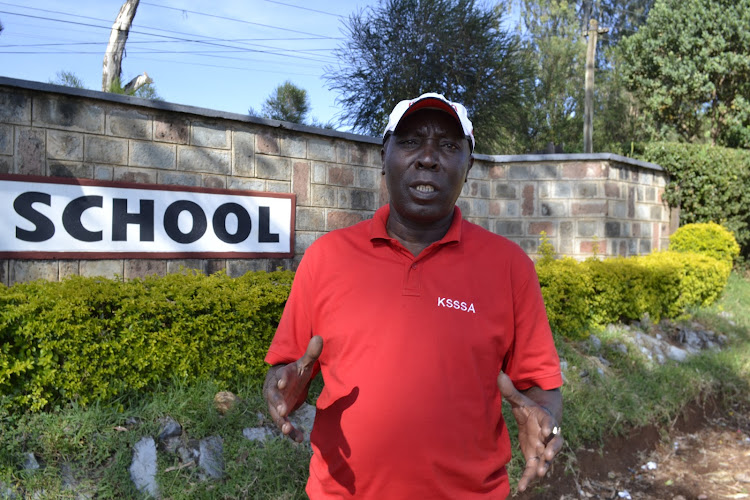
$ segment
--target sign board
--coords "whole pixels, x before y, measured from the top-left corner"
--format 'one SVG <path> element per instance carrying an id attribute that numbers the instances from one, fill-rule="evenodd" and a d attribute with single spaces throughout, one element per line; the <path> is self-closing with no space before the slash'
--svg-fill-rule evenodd
<path id="1" fill-rule="evenodd" d="M 293 258 L 294 242 L 295 195 L 177 186 L 106 182 L 78 179 L 7 175 L 0 175 L 0 258 L 34 259 L 243 258 Z"/>

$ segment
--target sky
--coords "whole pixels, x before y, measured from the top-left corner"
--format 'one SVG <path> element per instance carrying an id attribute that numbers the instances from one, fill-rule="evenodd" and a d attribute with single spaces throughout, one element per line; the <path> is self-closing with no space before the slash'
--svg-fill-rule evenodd
<path id="1" fill-rule="evenodd" d="M 250 108 L 260 111 L 264 102 L 277 86 L 288 80 L 307 91 L 311 106 L 309 117 L 323 123 L 332 122 L 337 126 L 342 109 L 336 105 L 337 93 L 329 90 L 324 79 L 325 67 L 338 64 L 332 50 L 344 43 L 343 21 L 352 13 L 379 3 L 375 0 L 141 0 L 126 46 L 126 56 L 123 62 L 123 82 L 145 72 L 153 79 L 158 95 L 169 102 L 243 114 Z M 0 35 L 0 76 L 49 83 L 62 71 L 73 72 L 90 90 L 100 90 L 103 57 L 114 21 L 124 0 L 17 0 L 8 2 L 0 1 L 0 21 L 5 29 Z"/>

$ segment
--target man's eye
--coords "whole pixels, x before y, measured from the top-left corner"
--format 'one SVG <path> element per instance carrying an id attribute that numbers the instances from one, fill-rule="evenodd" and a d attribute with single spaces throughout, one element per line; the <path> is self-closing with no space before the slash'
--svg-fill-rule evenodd
<path id="1" fill-rule="evenodd" d="M 450 142 L 446 142 L 448 143 L 443 143 L 443 147 L 450 150 L 455 150 L 459 149 L 459 146 L 457 144 Z"/>

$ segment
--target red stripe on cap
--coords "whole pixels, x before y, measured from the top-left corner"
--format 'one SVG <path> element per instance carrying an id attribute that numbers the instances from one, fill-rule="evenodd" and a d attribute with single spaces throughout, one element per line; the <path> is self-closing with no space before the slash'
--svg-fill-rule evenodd
<path id="1" fill-rule="evenodd" d="M 427 97 L 429 98 L 424 98 L 410 104 L 409 108 L 404 113 L 401 119 L 420 109 L 439 109 L 448 112 L 457 119 L 461 127 L 461 122 L 459 117 L 455 108 L 446 102 L 433 97 Z"/>

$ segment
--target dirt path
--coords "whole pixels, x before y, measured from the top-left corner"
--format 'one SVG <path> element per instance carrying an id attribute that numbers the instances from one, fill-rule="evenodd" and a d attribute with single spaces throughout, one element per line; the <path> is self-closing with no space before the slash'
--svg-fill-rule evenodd
<path id="1" fill-rule="evenodd" d="M 647 428 L 632 432 L 628 437 L 615 438 L 608 441 L 602 454 L 597 450 L 579 450 L 576 454 L 577 463 L 574 473 L 564 473 L 561 466 L 555 467 L 550 478 L 545 482 L 546 486 L 514 497 L 518 500 L 537 499 L 548 500 L 601 499 L 663 500 L 750 499 L 750 408 L 735 408 L 723 410 L 695 405 L 688 408 L 670 429 Z"/>

